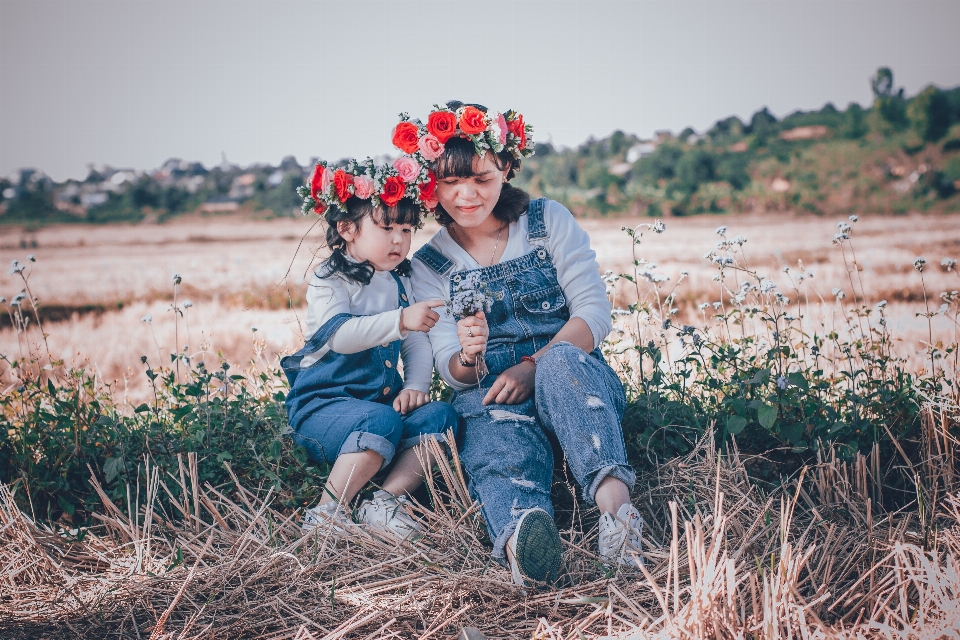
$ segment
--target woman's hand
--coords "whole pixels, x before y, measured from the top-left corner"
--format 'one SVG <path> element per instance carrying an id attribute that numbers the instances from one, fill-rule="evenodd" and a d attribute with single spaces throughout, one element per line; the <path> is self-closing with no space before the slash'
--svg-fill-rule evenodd
<path id="1" fill-rule="evenodd" d="M 490 389 L 483 399 L 482 404 L 487 405 L 492 403 L 509 405 L 522 403 L 533 395 L 535 387 L 535 378 L 536 368 L 534 363 L 524 361 L 509 368 L 499 375 Z"/>
<path id="2" fill-rule="evenodd" d="M 404 389 L 398 394 L 393 403 L 394 410 L 404 415 L 415 410 L 429 402 L 429 395 L 424 392 L 412 389 Z"/>
<path id="3" fill-rule="evenodd" d="M 457 324 L 457 333 L 465 361 L 476 362 L 478 357 L 485 353 L 488 335 L 489 331 L 484 312 L 480 311 L 476 315 L 463 317 Z"/>
<path id="4" fill-rule="evenodd" d="M 429 300 L 427 301 L 419 302 L 402 309 L 400 316 L 400 327 L 402 331 L 414 331 L 427 333 L 433 327 L 439 319 L 439 314 L 431 308 L 442 306 L 446 303 L 442 300 Z"/>

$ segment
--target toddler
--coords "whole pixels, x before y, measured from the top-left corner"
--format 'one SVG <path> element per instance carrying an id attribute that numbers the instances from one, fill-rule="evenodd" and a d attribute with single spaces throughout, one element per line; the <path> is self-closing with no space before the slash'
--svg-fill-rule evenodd
<path id="1" fill-rule="evenodd" d="M 422 439 L 433 438 L 444 443 L 448 430 L 458 430 L 458 416 L 450 404 L 428 401 L 433 368 L 432 350 L 426 334 L 440 318 L 433 308 L 445 304 L 442 300 L 413 301 L 408 276 L 410 265 L 407 257 L 413 233 L 431 202 L 427 176 L 405 174 L 392 166 L 375 166 L 370 160 L 335 169 L 319 162 L 308 187 L 301 188 L 305 206 L 326 217 L 326 242 L 333 253 L 314 272 L 307 294 L 306 335 L 310 336 L 304 348 L 280 362 L 291 384 L 286 403 L 293 439 L 305 448 L 312 459 L 332 464 L 321 503 L 305 512 L 304 532 L 322 525 L 339 534 L 351 520 L 348 508 L 355 496 L 381 468 L 391 467 L 381 489 L 359 507 L 356 521 L 407 538 L 420 528 L 405 508 L 406 495 L 421 484 L 431 459 Z M 405 380 L 397 371 L 402 360 Z"/>

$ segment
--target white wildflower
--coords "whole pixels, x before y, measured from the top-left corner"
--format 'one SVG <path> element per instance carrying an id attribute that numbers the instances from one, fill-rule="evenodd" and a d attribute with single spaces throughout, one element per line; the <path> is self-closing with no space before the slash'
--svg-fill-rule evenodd
<path id="1" fill-rule="evenodd" d="M 956 267 L 958 263 L 956 259 L 948 258 L 943 258 L 941 261 L 941 267 L 948 271 L 953 271 Z"/>
<path id="2" fill-rule="evenodd" d="M 914 268 L 922 273 L 924 267 L 927 261 L 922 257 L 917 257 L 913 262 Z"/>
<path id="3" fill-rule="evenodd" d="M 888 303 L 887 300 L 881 300 L 876 305 L 878 309 L 882 309 L 886 307 Z"/>
<path id="4" fill-rule="evenodd" d="M 657 220 L 651 227 L 652 230 L 657 233 L 663 233 L 665 230 L 665 225 L 662 220 Z"/>
<path id="5" fill-rule="evenodd" d="M 147 314 L 141 318 L 141 321 L 146 323 L 148 324 L 152 323 L 152 314 Z"/>
<path id="6" fill-rule="evenodd" d="M 721 236 L 725 235 L 727 230 L 727 226 L 719 226 L 715 231 L 716 234 Z"/>
<path id="7" fill-rule="evenodd" d="M 850 222 L 855 223 L 858 221 L 858 216 L 856 215 L 850 215 L 848 219 Z"/>

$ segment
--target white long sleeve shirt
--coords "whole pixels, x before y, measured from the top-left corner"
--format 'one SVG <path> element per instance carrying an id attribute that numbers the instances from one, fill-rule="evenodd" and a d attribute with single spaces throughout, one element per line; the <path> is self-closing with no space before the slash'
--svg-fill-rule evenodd
<path id="1" fill-rule="evenodd" d="M 429 392 L 432 376 L 433 364 L 429 340 L 425 333 L 401 331 L 397 284 L 390 272 L 376 271 L 369 285 L 363 285 L 336 274 L 323 279 L 313 274 L 306 295 L 308 309 L 305 323 L 307 336 L 311 336 L 331 318 L 344 313 L 354 316 L 340 327 L 326 345 L 332 351 L 342 354 L 352 354 L 401 339 L 401 358 L 403 365 L 404 383 L 403 388 Z M 303 359 L 302 366 L 307 366 L 324 355 L 326 348 Z M 410 280 L 401 276 L 410 304 L 415 302 Z"/>
<path id="2" fill-rule="evenodd" d="M 606 288 L 601 278 L 595 252 L 591 248 L 588 234 L 580 228 L 572 214 L 560 203 L 548 199 L 544 209 L 544 219 L 549 237 L 544 240 L 535 239 L 535 243 L 542 243 L 551 255 L 571 317 L 581 318 L 590 327 L 595 347 L 600 345 L 612 329 L 611 316 L 611 304 L 606 295 Z M 454 272 L 480 268 L 479 263 L 454 241 L 446 228 L 441 228 L 428 243 L 454 263 L 453 268 L 442 276 L 416 258 L 412 259 L 413 268 L 412 281 L 416 297 L 421 300 L 450 298 L 449 276 Z M 449 361 L 460 349 L 455 320 L 452 315 L 442 311 L 440 320 L 428 335 L 433 351 L 437 372 L 446 383 L 456 389 L 465 389 L 471 386 L 457 381 L 450 373 Z M 541 245 L 528 242 L 528 220 L 526 213 L 508 226 L 509 236 L 500 263 L 523 256 Z"/>

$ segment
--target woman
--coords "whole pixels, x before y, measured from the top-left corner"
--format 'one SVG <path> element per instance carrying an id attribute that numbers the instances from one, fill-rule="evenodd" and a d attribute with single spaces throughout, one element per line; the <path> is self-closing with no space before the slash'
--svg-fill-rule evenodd
<path id="1" fill-rule="evenodd" d="M 626 396 L 618 378 L 597 349 L 611 329 L 610 306 L 589 239 L 564 206 L 545 199 L 530 201 L 529 195 L 509 184 L 534 146 L 525 138 L 532 130 L 517 112 L 494 113 L 481 106 L 452 102 L 432 112 L 426 125 L 405 119 L 394 131 L 394 143 L 435 172 L 436 217 L 443 227 L 414 257 L 412 282 L 417 299 L 451 298 L 468 276 L 476 272 L 494 302 L 488 311 L 462 317 L 443 316 L 429 334 L 438 374 L 456 390 L 454 408 L 466 420 L 462 454 L 472 496 L 479 501 L 494 545 L 493 557 L 510 566 L 516 583 L 556 581 L 560 569 L 561 547 L 550 496 L 554 457 L 547 433 L 554 434 L 588 503 L 596 503 L 602 513 L 598 543 L 600 556 L 607 564 L 630 563 L 639 551 L 642 520 L 628 498 L 636 477 L 626 460 L 621 425 Z"/>

